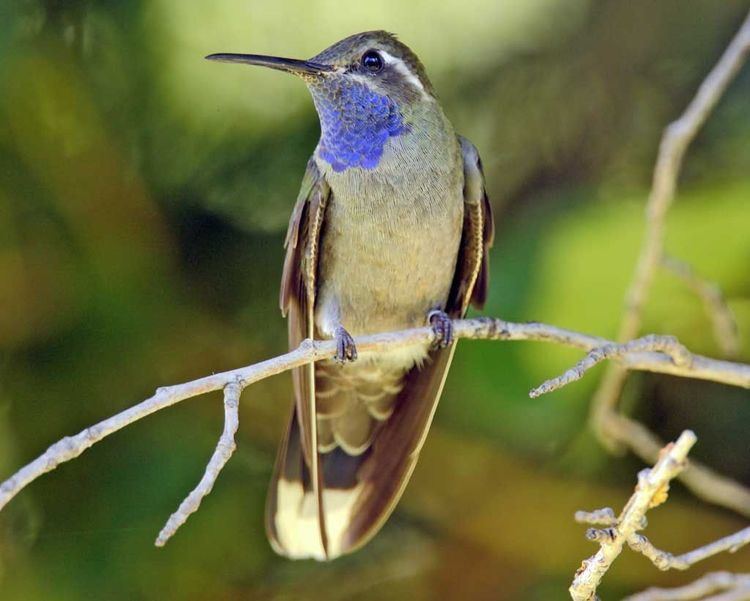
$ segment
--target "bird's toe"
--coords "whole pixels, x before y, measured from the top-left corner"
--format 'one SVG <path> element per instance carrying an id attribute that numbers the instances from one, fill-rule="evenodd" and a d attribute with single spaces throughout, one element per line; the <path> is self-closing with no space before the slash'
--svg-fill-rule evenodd
<path id="1" fill-rule="evenodd" d="M 342 364 L 355 361 L 357 358 L 357 350 L 353 337 L 340 325 L 336 330 L 335 335 L 337 351 L 336 354 L 335 359 L 338 363 Z"/>
<path id="2" fill-rule="evenodd" d="M 428 315 L 428 320 L 435 336 L 433 344 L 437 348 L 444 348 L 452 344 L 454 337 L 452 320 L 443 310 L 433 310 Z"/>

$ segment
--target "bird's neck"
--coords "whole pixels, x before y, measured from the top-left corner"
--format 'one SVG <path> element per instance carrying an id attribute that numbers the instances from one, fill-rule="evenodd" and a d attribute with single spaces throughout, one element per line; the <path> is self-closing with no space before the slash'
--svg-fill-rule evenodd
<path id="1" fill-rule="evenodd" d="M 340 172 L 356 166 L 371 171 L 381 163 L 388 140 L 410 133 L 411 125 L 405 113 L 411 113 L 388 96 L 380 94 L 360 80 L 329 81 L 325 87 L 311 89 L 321 126 L 321 137 L 317 151 L 319 157 L 330 164 L 333 171 Z"/>

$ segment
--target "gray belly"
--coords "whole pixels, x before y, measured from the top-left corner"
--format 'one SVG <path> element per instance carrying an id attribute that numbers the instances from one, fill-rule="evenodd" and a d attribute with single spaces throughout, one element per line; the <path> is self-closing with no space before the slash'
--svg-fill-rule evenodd
<path id="1" fill-rule="evenodd" d="M 426 314 L 432 309 L 444 307 L 452 284 L 463 221 L 463 198 L 459 182 L 440 181 L 437 185 L 410 186 L 417 197 L 396 195 L 359 198 L 337 193 L 333 187 L 333 197 L 326 212 L 318 271 L 319 286 L 316 307 L 316 325 L 322 334 L 331 336 L 338 322 L 353 335 L 372 333 L 425 325 Z"/>

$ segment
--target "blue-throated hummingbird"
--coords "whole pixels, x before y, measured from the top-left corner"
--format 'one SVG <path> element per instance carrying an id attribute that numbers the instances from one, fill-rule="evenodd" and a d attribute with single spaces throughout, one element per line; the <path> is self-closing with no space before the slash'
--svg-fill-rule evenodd
<path id="1" fill-rule="evenodd" d="M 288 316 L 290 348 L 307 338 L 333 338 L 338 342 L 336 359 L 298 368 L 294 374 L 295 405 L 278 456 L 267 504 L 267 532 L 275 551 L 293 558 L 330 559 L 359 548 L 376 533 L 393 510 L 413 470 L 431 422 L 454 351 L 451 318 L 463 317 L 470 303 L 482 307 L 488 288 L 488 251 L 493 239 L 493 222 L 477 148 L 456 134 L 441 107 L 421 62 L 409 48 L 387 32 L 373 31 L 349 36 L 308 60 L 244 54 L 212 54 L 207 59 L 269 67 L 296 75 L 308 85 L 319 117 L 322 135 L 308 165 L 288 229 L 280 296 L 281 312 Z M 386 352 L 357 354 L 352 336 L 423 326 L 429 322 L 436 334 L 433 346 L 421 344 Z"/>

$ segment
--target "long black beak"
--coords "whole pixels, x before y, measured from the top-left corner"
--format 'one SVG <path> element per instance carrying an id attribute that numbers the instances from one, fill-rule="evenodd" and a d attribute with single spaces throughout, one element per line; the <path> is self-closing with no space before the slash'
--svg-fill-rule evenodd
<path id="1" fill-rule="evenodd" d="M 220 53 L 208 55 L 204 58 L 215 61 L 233 63 L 239 63 L 266 67 L 295 74 L 318 74 L 332 71 L 334 67 L 309 61 L 271 56 L 248 54 Z"/>

